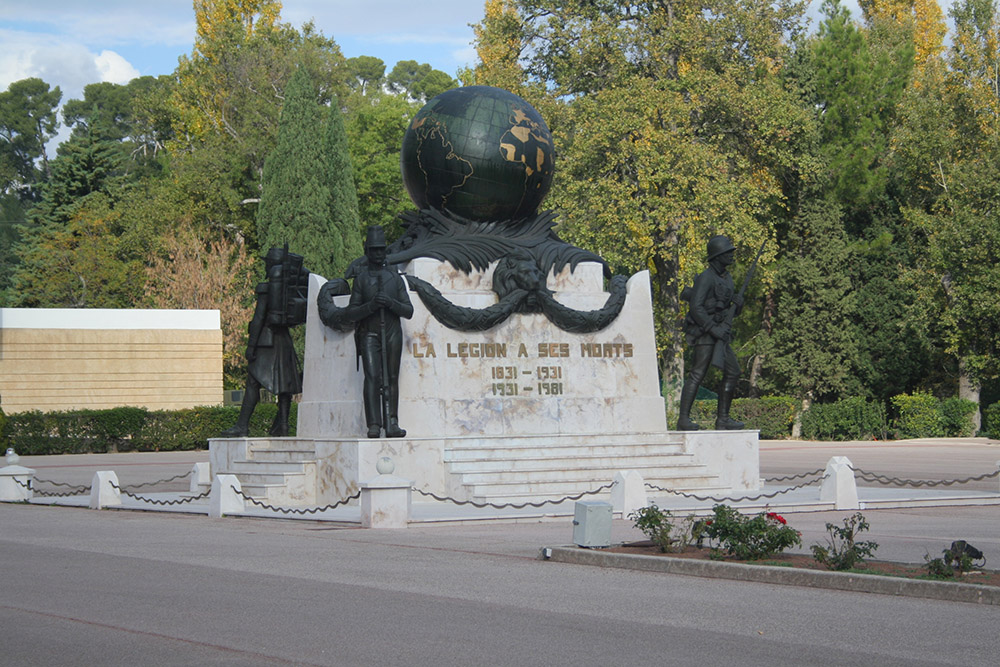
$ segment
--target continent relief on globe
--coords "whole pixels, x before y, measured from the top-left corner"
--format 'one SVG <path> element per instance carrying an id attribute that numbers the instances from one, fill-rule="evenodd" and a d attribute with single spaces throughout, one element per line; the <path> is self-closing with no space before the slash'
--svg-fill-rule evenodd
<path id="1" fill-rule="evenodd" d="M 404 183 L 414 203 L 420 208 L 430 208 L 447 212 L 469 220 L 482 222 L 520 219 L 534 214 L 549 189 L 554 171 L 554 153 L 551 135 L 540 115 L 526 101 L 508 91 L 482 86 L 474 86 L 448 91 L 431 100 L 415 116 L 404 137 L 401 161 Z"/>

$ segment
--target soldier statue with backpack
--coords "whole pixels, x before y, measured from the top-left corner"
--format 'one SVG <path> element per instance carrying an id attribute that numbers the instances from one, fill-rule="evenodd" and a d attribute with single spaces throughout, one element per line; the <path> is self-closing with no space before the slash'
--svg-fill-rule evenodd
<path id="1" fill-rule="evenodd" d="M 265 256 L 266 280 L 256 285 L 256 305 L 254 315 L 249 325 L 249 335 L 246 353 L 248 372 L 246 386 L 237 423 L 219 437 L 246 437 L 249 433 L 250 418 L 259 401 L 262 387 L 278 397 L 278 411 L 269 431 L 270 435 L 280 437 L 289 435 L 289 414 L 292 395 L 302 392 L 302 380 L 294 347 L 289 331 L 291 327 L 303 324 L 306 318 L 308 282 L 309 271 L 303 267 L 303 257 L 290 252 L 285 248 L 272 247 Z"/>

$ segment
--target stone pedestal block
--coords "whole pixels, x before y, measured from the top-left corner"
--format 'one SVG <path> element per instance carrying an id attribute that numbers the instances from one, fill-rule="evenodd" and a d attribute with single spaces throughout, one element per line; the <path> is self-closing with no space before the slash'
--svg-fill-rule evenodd
<path id="1" fill-rule="evenodd" d="M 33 496 L 33 492 L 29 487 L 36 471 L 19 465 L 11 465 L 0 468 L 0 501 L 7 502 L 20 502 L 30 500 Z"/>
<path id="2" fill-rule="evenodd" d="M 611 503 L 615 512 L 620 512 L 623 519 L 627 518 L 628 514 L 642 508 L 646 507 L 648 503 L 648 498 L 642 477 L 636 470 L 617 471 L 613 479 L 614 485 L 611 494 Z"/>
<path id="3" fill-rule="evenodd" d="M 820 492 L 820 501 L 833 502 L 836 510 L 855 510 L 860 508 L 853 467 L 848 457 L 836 456 L 829 460 L 824 473 L 826 477 L 823 481 Z"/>
<path id="4" fill-rule="evenodd" d="M 361 492 L 361 525 L 365 528 L 407 528 L 410 516 L 411 492 L 412 481 L 400 478 L 390 474 L 383 474 L 371 480 L 360 484 Z"/>
<path id="5" fill-rule="evenodd" d="M 114 471 L 97 471 L 92 479 L 89 506 L 92 509 L 100 509 L 110 506 L 119 506 L 122 504 L 117 475 Z"/>
<path id="6" fill-rule="evenodd" d="M 239 493 L 242 489 L 239 479 L 234 475 L 221 474 L 216 476 L 212 482 L 209 500 L 209 516 L 219 518 L 227 514 L 242 513 L 245 509 L 245 501 Z"/>

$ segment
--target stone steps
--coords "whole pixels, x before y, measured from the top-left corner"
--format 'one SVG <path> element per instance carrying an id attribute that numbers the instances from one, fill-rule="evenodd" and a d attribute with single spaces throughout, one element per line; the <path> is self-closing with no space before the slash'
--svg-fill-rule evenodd
<path id="1" fill-rule="evenodd" d="M 630 467 L 636 468 L 665 467 L 673 467 L 689 465 L 690 457 L 684 454 L 641 454 L 614 457 L 602 454 L 588 455 L 583 454 L 570 456 L 558 453 L 547 456 L 540 454 L 514 459 L 510 458 L 496 458 L 466 459 L 447 462 L 451 471 L 456 473 L 469 474 L 494 472 L 547 470 L 556 471 L 575 468 L 598 469 L 620 469 L 618 465 L 622 460 L 627 460 Z"/>
<path id="2" fill-rule="evenodd" d="M 603 477 L 589 480 L 565 481 L 554 481 L 550 480 L 534 483 L 514 482 L 472 485 L 472 499 L 476 502 L 503 503 L 511 502 L 518 503 L 529 501 L 556 500 L 586 492 L 593 491 L 609 483 L 612 480 Z M 678 475 L 669 478 L 644 480 L 659 486 L 703 494 L 726 490 L 715 484 L 713 475 Z M 581 499 L 607 499 L 612 492 L 609 488 L 597 494 L 585 496 Z"/>
<path id="3" fill-rule="evenodd" d="M 449 448 L 445 453 L 445 460 L 454 463 L 463 462 L 501 460 L 515 456 L 520 460 L 544 458 L 569 458 L 586 457 L 593 458 L 602 457 L 607 458 L 648 456 L 684 455 L 683 444 L 665 444 L 647 443 L 642 444 L 608 445 L 553 445 L 542 447 L 533 446 L 472 448 L 472 447 Z"/>

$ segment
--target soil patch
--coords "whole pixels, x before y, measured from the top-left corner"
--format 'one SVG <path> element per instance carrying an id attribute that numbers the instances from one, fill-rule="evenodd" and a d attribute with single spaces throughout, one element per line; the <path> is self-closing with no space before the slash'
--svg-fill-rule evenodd
<path id="1" fill-rule="evenodd" d="M 731 557 L 713 558 L 711 549 L 688 546 L 679 552 L 664 553 L 650 541 L 638 541 L 611 547 L 602 551 L 636 555 L 661 556 L 676 558 L 709 560 L 750 565 L 763 565 L 822 571 L 830 571 L 808 554 L 784 553 L 765 559 L 754 561 L 743 561 Z M 868 560 L 859 567 L 847 572 L 948 582 L 972 584 L 1000 587 L 1000 572 L 994 570 L 976 569 L 953 578 L 929 577 L 926 566 L 874 560 Z"/>

